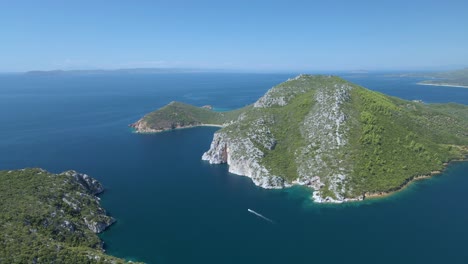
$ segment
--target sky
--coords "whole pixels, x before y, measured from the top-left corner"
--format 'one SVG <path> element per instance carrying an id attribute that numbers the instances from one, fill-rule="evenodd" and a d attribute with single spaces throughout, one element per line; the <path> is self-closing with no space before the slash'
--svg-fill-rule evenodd
<path id="1" fill-rule="evenodd" d="M 421 70 L 468 66 L 468 1 L 373 0 L 323 1 L 205 0 L 182 1 L 138 0 L 119 1 L 91 0 L 70 1 L 32 0 L 0 0 L 0 72 L 64 69 L 175 68 L 191 68 L 273 72 L 281 71 L 398 70 Z"/>

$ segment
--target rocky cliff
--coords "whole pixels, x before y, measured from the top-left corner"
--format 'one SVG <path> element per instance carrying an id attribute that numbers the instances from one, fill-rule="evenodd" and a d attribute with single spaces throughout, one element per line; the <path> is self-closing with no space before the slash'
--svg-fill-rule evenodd
<path id="1" fill-rule="evenodd" d="M 95 179 L 87 175 L 73 171 L 69 171 L 59 174 L 53 174 L 41 169 L 25 169 L 10 171 L 0 171 L 0 212 L 0 262 L 11 263 L 124 263 L 127 262 L 104 254 L 103 243 L 96 234 L 102 232 L 116 220 L 107 215 L 105 209 L 101 207 L 100 200 L 96 195 L 104 190 L 101 184 Z"/>
<path id="2" fill-rule="evenodd" d="M 89 229 L 95 233 L 100 233 L 115 222 L 115 219 L 107 215 L 106 211 L 100 206 L 99 199 L 96 195 L 104 191 L 104 189 L 101 183 L 95 179 L 85 174 L 74 171 L 68 171 L 61 174 L 69 178 L 65 180 L 70 184 L 74 184 L 80 190 L 76 192 L 77 196 L 70 193 L 64 193 L 63 196 L 62 201 L 78 213 L 82 215 L 81 219 Z M 90 202 L 95 203 L 90 211 Z"/>
<path id="3" fill-rule="evenodd" d="M 352 168 L 338 157 L 339 151 L 347 142 L 346 116 L 343 109 L 343 104 L 350 99 L 350 91 L 353 87 L 348 84 L 334 82 L 332 76 L 320 76 L 320 82 L 331 80 L 326 85 L 320 86 L 309 85 L 311 76 L 301 75 L 275 88 L 271 89 L 262 97 L 254 103 L 254 109 L 246 113 L 220 131 L 215 134 L 210 148 L 201 158 L 213 164 L 228 163 L 230 173 L 251 177 L 256 185 L 266 188 L 280 188 L 294 184 L 308 185 L 317 190 L 313 198 L 317 201 L 341 201 L 345 199 L 340 193 L 345 189 L 345 180 Z M 298 127 L 304 144 L 295 150 L 294 160 L 289 161 L 296 163 L 297 171 L 296 179 L 289 181 L 278 175 L 273 174 L 262 160 L 266 155 L 263 149 L 270 151 L 274 150 L 277 140 L 269 127 L 275 126 L 276 115 L 267 111 L 272 108 L 285 107 L 298 97 L 305 94 L 315 103 L 307 111 Z M 319 175 L 326 173 L 329 183 L 329 188 L 335 193 L 336 197 L 322 197 L 320 190 L 325 184 Z M 239 131 L 239 122 L 248 127 L 245 134 Z M 247 115 L 256 117 L 251 119 Z"/>
<path id="4" fill-rule="evenodd" d="M 454 104 L 432 105 L 410 102 L 371 91 L 335 76 L 313 75 L 300 75 L 270 89 L 251 106 L 225 114 L 223 118 L 217 118 L 224 127 L 216 132 L 209 149 L 201 158 L 212 164 L 228 163 L 230 172 L 250 177 L 256 185 L 266 188 L 283 188 L 295 184 L 304 185 L 314 189 L 313 199 L 317 202 L 338 202 L 361 200 L 365 198 L 365 194 L 394 191 L 413 178 L 443 168 L 443 163 L 453 159 L 462 158 L 468 144 L 468 134 L 462 131 L 468 131 L 468 107 Z"/>

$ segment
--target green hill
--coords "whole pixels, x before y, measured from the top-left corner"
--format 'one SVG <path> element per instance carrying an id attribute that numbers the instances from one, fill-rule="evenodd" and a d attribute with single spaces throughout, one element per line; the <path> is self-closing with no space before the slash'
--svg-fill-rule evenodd
<path id="1" fill-rule="evenodd" d="M 135 128 L 135 131 L 139 133 L 146 133 L 159 132 L 173 129 L 205 125 L 216 125 L 220 126 L 225 123 L 235 119 L 241 113 L 249 108 L 249 107 L 234 111 L 226 112 L 216 112 L 206 107 L 198 107 L 178 102 L 172 102 L 158 110 L 146 115 L 141 119 L 129 126 Z"/>
<path id="2" fill-rule="evenodd" d="M 223 124 L 223 128 L 216 132 L 209 150 L 201 157 L 213 164 L 228 163 L 230 172 L 251 177 L 256 185 L 266 188 L 281 188 L 297 184 L 309 186 L 315 190 L 314 199 L 318 202 L 339 202 L 363 199 L 370 195 L 396 191 L 413 179 L 425 175 L 430 175 L 444 168 L 444 163 L 456 159 L 462 159 L 467 151 L 468 139 L 468 106 L 453 104 L 425 104 L 403 100 L 366 89 L 335 76 L 311 75 L 301 75 L 274 87 L 252 105 L 232 112 L 218 113 L 179 103 L 173 103 L 144 117 L 139 122 L 156 131 L 178 127 L 206 124 Z M 164 126 L 160 124 L 173 124 Z"/>
<path id="3" fill-rule="evenodd" d="M 53 174 L 40 169 L 26 169 L 11 171 L 0 171 L 0 243 L 0 263 L 126 263 L 126 261 L 104 254 L 103 243 L 96 234 L 102 231 L 114 222 L 113 218 L 106 215 L 105 211 L 99 204 L 99 200 L 95 195 L 103 191 L 101 184 L 94 179 L 86 175 L 71 171 L 60 174 Z"/>

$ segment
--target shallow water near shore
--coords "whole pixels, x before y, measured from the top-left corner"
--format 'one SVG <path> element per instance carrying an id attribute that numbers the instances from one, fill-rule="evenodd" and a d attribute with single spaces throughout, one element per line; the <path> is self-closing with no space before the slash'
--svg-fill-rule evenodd
<path id="1" fill-rule="evenodd" d="M 468 242 L 468 162 L 454 162 L 440 175 L 412 183 L 404 190 L 387 197 L 337 205 L 320 205 L 310 200 L 311 191 L 300 186 L 281 190 L 265 190 L 254 185 L 249 178 L 230 174 L 226 165 L 211 165 L 201 160 L 201 156 L 208 148 L 216 127 L 200 127 L 153 134 L 134 134 L 128 126 L 146 113 L 175 100 L 198 105 L 213 105 L 216 110 L 234 109 L 251 103 L 274 85 L 296 74 L 207 74 L 190 74 L 66 76 L 0 76 L 0 169 L 14 169 L 26 167 L 42 167 L 53 172 L 71 169 L 86 173 L 100 180 L 107 190 L 101 195 L 103 206 L 119 221 L 101 235 L 108 253 L 119 257 L 151 263 L 466 263 L 468 253 L 465 249 Z M 455 102 L 468 104 L 468 89 L 415 85 L 420 79 L 354 75 L 345 78 L 361 85 L 406 99 L 420 99 L 426 102 Z M 274 221 L 274 224 L 251 213 L 248 208 Z"/>

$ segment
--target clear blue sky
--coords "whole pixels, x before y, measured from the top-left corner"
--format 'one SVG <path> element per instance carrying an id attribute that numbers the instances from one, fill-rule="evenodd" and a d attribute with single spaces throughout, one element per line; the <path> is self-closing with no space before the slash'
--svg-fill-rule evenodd
<path id="1" fill-rule="evenodd" d="M 158 1 L 129 0 L 125 1 L 82 0 L 78 1 L 18 0 L 0 0 L 0 72 L 29 70 L 158 67 L 182 67 L 263 71 L 351 70 L 360 69 L 378 70 L 393 69 L 425 69 L 468 65 L 468 1 L 395 0 L 391 1 L 368 0 L 364 1 L 294 1 L 216 0 L 180 1 L 176 0 Z"/>

